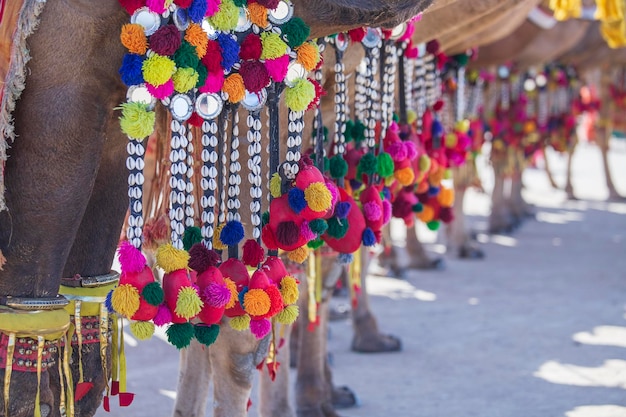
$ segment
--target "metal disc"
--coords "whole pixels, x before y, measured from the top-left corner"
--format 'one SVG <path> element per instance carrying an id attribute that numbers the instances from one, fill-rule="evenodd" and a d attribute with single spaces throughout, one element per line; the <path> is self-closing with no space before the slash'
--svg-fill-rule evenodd
<path id="1" fill-rule="evenodd" d="M 157 99 L 151 95 L 147 88 L 145 84 L 138 84 L 130 87 L 127 92 L 127 102 L 137 102 L 142 103 L 147 105 L 149 110 L 154 109 Z"/>
<path id="2" fill-rule="evenodd" d="M 245 96 L 241 103 L 244 108 L 250 111 L 256 111 L 261 109 L 265 104 L 267 97 L 267 92 L 265 88 L 257 93 L 252 93 L 247 90 L 245 92 Z"/>
<path id="3" fill-rule="evenodd" d="M 135 11 L 131 17 L 131 23 L 135 23 L 140 25 L 144 27 L 144 31 L 147 36 L 149 36 L 153 34 L 157 31 L 161 24 L 161 17 L 158 13 L 153 12 L 147 7 L 141 7 Z"/>
<path id="4" fill-rule="evenodd" d="M 215 118 L 221 113 L 223 106 L 223 101 L 219 94 L 212 93 L 203 93 L 198 96 L 196 100 L 196 106 L 195 104 L 196 111 L 202 118 L 206 120 L 210 120 Z"/>
<path id="5" fill-rule="evenodd" d="M 344 51 L 348 48 L 349 44 L 349 40 L 346 34 L 342 33 L 338 33 L 334 39 L 334 44 L 338 51 Z"/>
<path id="6" fill-rule="evenodd" d="M 192 101 L 190 97 L 184 94 L 175 94 L 171 99 L 169 106 L 172 116 L 172 117 L 181 122 L 188 120 L 191 116 L 193 112 L 193 106 Z"/>
<path id="7" fill-rule="evenodd" d="M 189 27 L 190 21 L 187 10 L 182 8 L 176 8 L 173 14 L 173 21 L 176 27 L 181 31 L 185 31 Z"/>
<path id="8" fill-rule="evenodd" d="M 301 78 L 305 78 L 307 73 L 306 69 L 298 62 L 293 61 L 289 64 L 287 73 L 285 79 L 285 84 L 290 87 L 294 85 L 296 80 Z"/>
<path id="9" fill-rule="evenodd" d="M 290 1 L 286 0 L 281 0 L 276 8 L 272 10 L 269 10 L 268 19 L 273 23 L 278 25 L 285 23 L 290 20 L 294 12 L 293 5 Z"/>
<path id="10" fill-rule="evenodd" d="M 361 43 L 367 48 L 373 48 L 379 45 L 382 38 L 382 34 L 380 30 L 381 29 L 368 27 L 365 35 Z"/>

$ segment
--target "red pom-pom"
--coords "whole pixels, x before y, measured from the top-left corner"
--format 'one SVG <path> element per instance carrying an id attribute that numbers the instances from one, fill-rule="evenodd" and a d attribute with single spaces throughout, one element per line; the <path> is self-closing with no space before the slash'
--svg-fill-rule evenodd
<path id="1" fill-rule="evenodd" d="M 191 116 L 188 120 L 188 123 L 193 126 L 200 127 L 202 126 L 204 120 L 195 112 L 193 112 Z"/>
<path id="2" fill-rule="evenodd" d="M 451 207 L 441 207 L 439 211 L 439 216 L 440 220 L 447 224 L 447 223 L 451 223 L 454 219 L 454 215 Z"/>
<path id="3" fill-rule="evenodd" d="M 309 80 L 313 85 L 315 89 L 315 97 L 311 102 L 307 108 L 307 111 L 317 107 L 319 106 L 321 99 L 322 96 L 326 95 L 326 92 L 322 86 L 319 82 L 313 79 L 309 79 Z"/>
<path id="4" fill-rule="evenodd" d="M 270 79 L 269 74 L 264 64 L 258 61 L 244 61 L 241 65 L 239 72 L 243 78 L 244 84 L 247 90 L 252 93 L 257 93 L 259 92 L 270 83 Z"/>
<path id="5" fill-rule="evenodd" d="M 434 55 L 437 54 L 440 48 L 440 45 L 438 41 L 436 40 L 432 40 L 428 42 L 426 46 L 426 51 L 429 53 Z"/>
<path id="6" fill-rule="evenodd" d="M 261 246 L 257 241 L 252 239 L 248 239 L 245 243 L 243 247 L 243 254 L 242 259 L 243 263 L 249 266 L 255 267 L 262 262 L 265 256 L 264 250 Z"/>
<path id="7" fill-rule="evenodd" d="M 284 307 L 282 296 L 279 289 L 275 285 L 271 285 L 264 289 L 266 293 L 269 296 L 271 305 L 269 310 L 267 314 L 262 317 L 266 318 L 270 318 L 274 316 L 280 312 Z"/>
<path id="8" fill-rule="evenodd" d="M 262 52 L 262 45 L 260 36 L 252 33 L 247 35 L 241 44 L 239 55 L 242 60 L 259 60 Z"/>
<path id="9" fill-rule="evenodd" d="M 262 232 L 262 238 L 263 242 L 267 248 L 271 250 L 275 250 L 278 249 L 278 244 L 276 240 L 276 238 L 270 226 L 268 225 L 267 225 L 263 227 Z"/>
<path id="10" fill-rule="evenodd" d="M 216 266 L 221 260 L 221 258 L 215 251 L 207 249 L 203 244 L 197 243 L 192 246 L 189 251 L 190 258 L 188 263 L 189 267 L 198 272 L 199 273 L 203 272 L 212 266 Z"/>
<path id="11" fill-rule="evenodd" d="M 181 8 L 185 8 L 183 9 L 189 8 L 193 0 L 174 0 L 174 3 Z"/>
<path id="12" fill-rule="evenodd" d="M 131 15 L 138 9 L 141 7 L 145 6 L 145 0 L 119 0 L 120 5 Z"/>
<path id="13" fill-rule="evenodd" d="M 363 27 L 359 28 L 356 28 L 349 31 L 348 34 L 352 42 L 361 42 L 364 38 L 366 33 L 366 29 Z"/>
<path id="14" fill-rule="evenodd" d="M 433 106 L 433 110 L 435 111 L 439 111 L 443 109 L 444 105 L 444 102 L 442 100 L 438 100 Z"/>
<path id="15" fill-rule="evenodd" d="M 279 3 L 279 0 L 256 0 L 257 3 L 267 8 L 268 9 L 273 10 L 277 8 Z"/>
<path id="16" fill-rule="evenodd" d="M 276 231 L 276 239 L 278 243 L 282 246 L 287 247 L 294 245 L 299 239 L 300 229 L 296 223 L 292 221 L 284 221 L 279 224 Z"/>
<path id="17" fill-rule="evenodd" d="M 222 50 L 220 45 L 217 41 L 213 40 L 209 40 L 207 46 L 207 51 L 205 55 L 201 59 L 202 63 L 206 66 L 209 73 L 214 72 L 223 72 L 223 69 L 221 65 L 222 59 Z"/>
<path id="18" fill-rule="evenodd" d="M 164 56 L 172 56 L 181 45 L 181 36 L 179 30 L 175 25 L 170 24 L 160 27 L 150 38 L 150 49 L 151 49 L 158 54 Z"/>

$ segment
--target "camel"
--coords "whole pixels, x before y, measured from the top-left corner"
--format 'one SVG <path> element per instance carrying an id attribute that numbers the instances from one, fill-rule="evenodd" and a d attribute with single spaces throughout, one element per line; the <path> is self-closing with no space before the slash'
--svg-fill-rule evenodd
<path id="1" fill-rule="evenodd" d="M 0 275 L 0 292 L 4 304 L 9 296 L 14 298 L 9 304 L 20 307 L 41 308 L 64 303 L 57 295 L 62 277 L 97 277 L 109 274 L 119 233 L 128 204 L 125 191 L 127 178 L 124 167 L 126 141 L 119 128 L 115 107 L 124 100 L 124 88 L 116 73 L 124 51 L 118 40 L 118 32 L 129 17 L 115 1 L 92 2 L 74 1 L 42 3 L 31 0 L 24 0 L 24 10 L 32 11 L 29 22 L 31 30 L 39 13 L 39 26 L 23 45 L 18 45 L 19 51 L 29 50 L 32 58 L 27 65 L 26 86 L 16 103 L 13 114 L 16 140 L 11 136 L 4 171 L 6 209 L 0 213 L 0 249 L 5 260 Z M 394 26 L 422 11 L 430 1 L 374 1 L 356 4 L 328 1 L 314 2 L 295 1 L 296 14 L 309 24 L 313 38 L 364 25 Z M 242 350 L 215 362 L 212 370 L 223 385 L 228 398 L 219 398 L 215 416 L 244 416 L 253 365 L 245 358 L 252 358 L 260 347 L 258 342 L 248 343 L 238 334 L 230 339 L 226 331 L 219 343 L 241 346 Z M 0 413 L 18 417 L 32 415 L 37 408 L 44 417 L 59 414 L 59 388 L 50 371 L 42 370 L 40 384 L 36 372 L 17 371 L 12 374 L 8 399 L 3 389 Z M 83 416 L 92 415 L 101 402 L 107 378 L 101 371 L 100 352 L 96 343 L 82 348 L 85 380 L 95 385 L 75 405 L 75 414 Z M 77 350 L 73 366 L 74 380 L 78 381 Z M 3 308 L 3 313 L 17 314 L 10 308 Z M 5 380 L 6 373 L 2 369 L 0 380 Z M 68 31 L 66 22 L 71 22 L 72 31 Z"/>

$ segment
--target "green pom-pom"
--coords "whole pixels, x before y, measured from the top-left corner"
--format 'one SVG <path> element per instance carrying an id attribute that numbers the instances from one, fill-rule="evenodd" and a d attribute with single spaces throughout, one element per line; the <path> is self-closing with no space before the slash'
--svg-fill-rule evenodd
<path id="1" fill-rule="evenodd" d="M 262 50 L 261 55 L 261 59 L 273 59 L 281 57 L 287 53 L 287 44 L 281 39 L 279 35 L 269 32 L 265 32 L 261 34 Z"/>
<path id="2" fill-rule="evenodd" d="M 352 129 L 352 136 L 354 140 L 358 143 L 363 141 L 364 139 L 365 141 L 365 136 L 366 126 L 362 122 L 357 120 L 354 125 Z"/>
<path id="3" fill-rule="evenodd" d="M 239 331 L 243 331 L 248 329 L 250 324 L 251 319 L 249 315 L 246 314 L 241 316 L 236 316 L 232 318 L 231 319 L 229 323 L 231 327 L 235 330 Z"/>
<path id="4" fill-rule="evenodd" d="M 353 121 L 348 119 L 345 123 L 345 138 L 346 142 L 348 142 L 354 139 L 353 134 L 353 130 L 355 125 Z"/>
<path id="5" fill-rule="evenodd" d="M 283 39 L 288 43 L 291 48 L 295 48 L 299 46 L 305 42 L 308 38 L 310 34 L 310 28 L 303 20 L 298 17 L 295 17 L 282 25 L 281 30 L 283 35 Z"/>
<path id="6" fill-rule="evenodd" d="M 337 179 L 345 177 L 348 171 L 348 164 L 345 160 L 342 155 L 334 155 L 330 160 L 330 167 L 329 171 L 332 178 Z"/>
<path id="7" fill-rule="evenodd" d="M 389 154 L 385 152 L 381 152 L 377 158 L 377 164 L 376 171 L 380 177 L 385 178 L 392 176 L 394 172 L 394 164 L 393 160 Z"/>
<path id="8" fill-rule="evenodd" d="M 142 140 L 154 131 L 155 119 L 155 112 L 147 110 L 147 105 L 139 102 L 131 102 L 129 103 L 123 103 L 120 107 L 122 111 L 122 115 L 120 119 L 120 126 L 122 131 L 129 137 L 133 139 Z"/>
<path id="9" fill-rule="evenodd" d="M 206 346 L 209 346 L 215 342 L 219 334 L 220 329 L 219 325 L 208 325 L 196 324 L 194 327 L 195 337 L 198 342 Z"/>
<path id="10" fill-rule="evenodd" d="M 247 6 L 248 2 L 248 0 L 233 0 L 234 4 L 238 7 L 242 7 Z"/>
<path id="11" fill-rule="evenodd" d="M 198 75 L 198 80 L 195 86 L 197 88 L 201 87 L 202 86 L 206 83 L 206 80 L 208 75 L 208 71 L 205 65 L 198 65 L 195 69 L 195 70 Z"/>
<path id="12" fill-rule="evenodd" d="M 330 169 L 330 162 L 329 158 L 325 156 L 323 159 L 324 163 L 323 172 L 328 172 Z"/>
<path id="13" fill-rule="evenodd" d="M 194 327 L 191 323 L 188 322 L 184 323 L 177 323 L 170 325 L 166 332 L 167 337 L 169 343 L 176 347 L 177 349 L 181 349 L 187 347 L 190 343 L 194 336 Z"/>
<path id="14" fill-rule="evenodd" d="M 398 114 L 394 112 L 392 117 L 393 121 L 396 121 L 394 122 L 399 123 L 399 116 Z"/>
<path id="15" fill-rule="evenodd" d="M 335 217 L 333 217 L 328 220 L 328 235 L 336 239 L 340 239 L 344 237 L 348 231 L 349 225 L 347 219 L 342 219 L 340 220 Z"/>
<path id="16" fill-rule="evenodd" d="M 175 90 L 180 93 L 185 93 L 189 91 L 195 87 L 198 81 L 199 77 L 197 72 L 192 68 L 179 68 L 172 77 L 174 85 Z"/>
<path id="17" fill-rule="evenodd" d="M 324 245 L 325 241 L 320 238 L 316 238 L 316 239 L 309 241 L 307 244 L 308 247 L 314 250 L 319 248 Z"/>
<path id="18" fill-rule="evenodd" d="M 460 54 L 453 56 L 454 61 L 461 67 L 467 66 L 467 65 L 469 61 L 469 55 L 462 53 L 464 54 Z"/>
<path id="19" fill-rule="evenodd" d="M 141 293 L 142 297 L 146 300 L 147 303 L 151 305 L 156 306 L 160 305 L 163 301 L 164 297 L 164 293 L 161 285 L 157 282 L 153 282 L 146 285 L 143 289 Z"/>
<path id="20" fill-rule="evenodd" d="M 202 236 L 201 229 L 196 226 L 192 226 L 186 228 L 183 235 L 183 244 L 185 251 L 189 251 L 193 245 L 202 241 Z"/>
<path id="21" fill-rule="evenodd" d="M 361 174 L 372 175 L 376 173 L 377 163 L 377 159 L 375 155 L 371 153 L 366 153 L 359 162 L 357 169 L 357 174 L 359 178 Z"/>
<path id="22" fill-rule="evenodd" d="M 270 216 L 269 211 L 264 211 L 262 215 L 262 227 L 266 226 L 269 222 L 270 220 Z"/>
<path id="23" fill-rule="evenodd" d="M 276 315 L 276 321 L 281 324 L 289 325 L 294 323 L 297 318 L 299 314 L 299 308 L 296 304 L 287 306 L 281 311 Z"/>
<path id="24" fill-rule="evenodd" d="M 151 338 L 154 333 L 155 326 L 152 322 L 142 321 L 137 321 L 135 322 L 131 322 L 130 327 L 131 333 L 139 340 L 147 340 Z"/>
<path id="25" fill-rule="evenodd" d="M 438 220 L 434 220 L 426 223 L 429 230 L 433 231 L 437 231 L 438 230 L 440 226 L 440 222 Z"/>
<path id="26" fill-rule="evenodd" d="M 155 54 L 154 54 L 143 62 L 142 67 L 143 76 L 145 81 L 155 86 L 159 86 L 167 82 L 175 72 L 176 68 L 176 63 L 169 58 Z"/>
<path id="27" fill-rule="evenodd" d="M 314 85 L 309 80 L 304 78 L 300 78 L 295 81 L 292 87 L 287 87 L 285 93 L 285 102 L 289 109 L 293 111 L 305 111 L 309 105 L 315 98 L 316 94 Z"/>
<path id="28" fill-rule="evenodd" d="M 239 7 L 231 0 L 222 0 L 219 7 L 219 11 L 208 19 L 210 24 L 218 31 L 229 32 L 237 27 L 239 16 Z"/>
<path id="29" fill-rule="evenodd" d="M 176 64 L 177 68 L 188 68 L 195 69 L 199 63 L 199 59 L 197 53 L 196 47 L 192 45 L 187 41 L 183 41 L 180 46 L 176 51 L 173 56 L 174 61 Z"/>
<path id="30" fill-rule="evenodd" d="M 423 210 L 424 209 L 423 204 L 418 202 L 412 206 L 412 211 L 415 213 L 421 213 Z"/>
<path id="31" fill-rule="evenodd" d="M 328 228 L 328 226 L 327 222 L 323 219 L 315 219 L 309 222 L 309 227 L 314 234 L 320 235 L 324 233 Z"/>

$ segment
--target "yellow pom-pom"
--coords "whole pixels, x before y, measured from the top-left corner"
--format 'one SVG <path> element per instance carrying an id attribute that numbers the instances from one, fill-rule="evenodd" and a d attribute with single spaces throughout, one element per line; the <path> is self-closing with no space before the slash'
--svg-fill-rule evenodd
<path id="1" fill-rule="evenodd" d="M 234 307 L 238 299 L 237 287 L 233 280 L 229 278 L 224 278 L 224 282 L 226 286 L 230 292 L 231 296 L 229 301 L 224 308 L 229 309 Z"/>
<path id="2" fill-rule="evenodd" d="M 452 206 L 454 202 L 454 190 L 451 188 L 446 188 L 442 187 L 439 192 L 437 198 L 442 207 L 452 207 Z"/>
<path id="3" fill-rule="evenodd" d="M 434 218 L 434 210 L 431 206 L 427 205 L 423 205 L 423 207 L 422 211 L 416 214 L 416 215 L 422 222 L 427 223 L 433 220 Z"/>
<path id="4" fill-rule="evenodd" d="M 222 0 L 219 7 L 219 11 L 212 16 L 208 19 L 211 25 L 216 29 L 220 31 L 228 32 L 236 28 L 238 22 L 239 16 L 239 8 L 234 4 L 233 0 Z"/>
<path id="5" fill-rule="evenodd" d="M 431 162 L 430 158 L 426 155 L 422 154 L 419 159 L 419 166 L 420 172 L 425 173 L 429 171 L 431 166 Z"/>
<path id="6" fill-rule="evenodd" d="M 408 186 L 414 183 L 415 177 L 413 169 L 410 167 L 405 167 L 394 172 L 394 176 L 397 181 L 403 186 Z"/>
<path id="7" fill-rule="evenodd" d="M 410 109 L 408 109 L 407 112 L 407 122 L 410 124 L 412 124 L 416 122 L 417 120 L 417 114 L 414 110 Z"/>
<path id="8" fill-rule="evenodd" d="M 304 193 L 306 202 L 310 209 L 316 212 L 322 212 L 326 211 L 331 207 L 332 201 L 332 196 L 330 192 L 325 184 L 320 182 L 316 182 L 311 184 L 305 189 Z"/>
<path id="9" fill-rule="evenodd" d="M 309 248 L 306 246 L 302 246 L 298 248 L 289 252 L 287 256 L 292 261 L 300 264 L 304 262 L 308 257 L 309 255 Z"/>
<path id="10" fill-rule="evenodd" d="M 175 313 L 179 316 L 189 320 L 198 314 L 201 310 L 203 306 L 203 303 L 194 287 L 183 287 L 178 290 Z"/>
<path id="11" fill-rule="evenodd" d="M 145 81 L 157 87 L 167 82 L 172 76 L 176 70 L 176 66 L 174 61 L 167 57 L 154 54 L 143 62 L 142 66 L 142 70 Z"/>
<path id="12" fill-rule="evenodd" d="M 245 96 L 245 87 L 244 82 L 242 77 L 239 73 L 235 73 L 230 75 L 225 79 L 222 87 L 222 91 L 228 95 L 229 102 L 233 103 L 237 103 L 241 101 Z"/>
<path id="13" fill-rule="evenodd" d="M 140 306 L 140 297 L 137 288 L 129 284 L 122 284 L 115 288 L 113 291 L 111 299 L 111 304 L 115 311 L 124 316 L 130 318 L 137 312 Z"/>
<path id="14" fill-rule="evenodd" d="M 213 236 L 213 249 L 218 250 L 223 250 L 227 248 L 227 247 L 220 239 L 221 232 L 225 225 L 224 224 L 220 224 L 215 227 L 215 228 Z"/>
<path id="15" fill-rule="evenodd" d="M 314 99 L 316 94 L 314 85 L 309 80 L 302 78 L 295 80 L 293 87 L 287 87 L 285 93 L 285 102 L 289 109 L 293 111 L 305 111 Z"/>
<path id="16" fill-rule="evenodd" d="M 316 43 L 312 42 L 306 42 L 299 46 L 296 51 L 297 53 L 297 61 L 302 64 L 304 68 L 308 71 L 315 69 L 319 62 L 320 58 L 320 53 Z"/>
<path id="17" fill-rule="evenodd" d="M 456 130 L 462 133 L 466 133 L 469 131 L 470 127 L 470 122 L 468 119 L 464 119 L 457 122 L 456 121 L 455 128 Z"/>
<path id="18" fill-rule="evenodd" d="M 120 126 L 122 131 L 130 138 L 138 140 L 142 140 L 154 131 L 155 119 L 155 112 L 148 110 L 145 104 L 137 102 L 131 102 L 129 103 L 124 103 L 119 107 L 122 111 L 122 115 L 120 118 Z"/>
<path id="19" fill-rule="evenodd" d="M 121 43 L 132 53 L 140 55 L 144 55 L 146 53 L 148 45 L 147 38 L 145 34 L 143 26 L 139 24 L 125 24 L 122 28 L 120 36 Z"/>
<path id="20" fill-rule="evenodd" d="M 158 266 L 168 273 L 181 269 L 187 268 L 189 259 L 189 254 L 185 251 L 180 249 L 176 249 L 172 244 L 168 243 L 169 244 L 162 245 L 157 249 L 156 256 L 156 262 Z"/>
<path id="21" fill-rule="evenodd" d="M 280 175 L 278 173 L 274 173 L 271 178 L 270 183 L 270 192 L 273 198 L 277 198 L 281 196 L 282 195 L 281 190 L 282 192 L 282 183 Z"/>
<path id="22" fill-rule="evenodd" d="M 287 325 L 292 324 L 295 322 L 299 314 L 299 308 L 296 304 L 287 306 L 275 316 L 278 323 Z"/>
<path id="23" fill-rule="evenodd" d="M 144 321 L 135 321 L 130 323 L 130 329 L 133 335 L 139 340 L 146 340 L 151 338 L 154 333 L 155 327 L 152 322 Z"/>
<path id="24" fill-rule="evenodd" d="M 271 301 L 268 294 L 264 290 L 260 289 L 252 289 L 245 293 L 244 298 L 244 310 L 251 315 L 256 316 L 260 316 L 264 315 L 268 313 L 271 307 Z"/>
<path id="25" fill-rule="evenodd" d="M 202 58 L 206 55 L 208 44 L 208 38 L 207 33 L 203 30 L 201 26 L 195 23 L 191 22 L 185 33 L 184 39 L 196 48 L 198 58 Z"/>
<path id="26" fill-rule="evenodd" d="M 239 331 L 243 331 L 248 329 L 251 321 L 250 316 L 246 315 L 241 315 L 243 316 L 238 316 L 231 318 L 229 323 L 231 327 L 235 330 Z"/>
<path id="27" fill-rule="evenodd" d="M 199 75 L 193 68 L 179 68 L 172 77 L 174 85 L 175 90 L 181 93 L 185 93 L 194 88 L 198 81 Z"/>
<path id="28" fill-rule="evenodd" d="M 278 34 L 270 32 L 264 32 L 261 34 L 262 48 L 261 59 L 274 59 L 282 56 L 286 54 L 287 50 L 287 44 L 282 40 Z"/>
<path id="29" fill-rule="evenodd" d="M 456 133 L 449 133 L 445 135 L 445 140 L 444 138 L 445 146 L 448 148 L 453 148 L 457 145 L 458 141 L 458 137 Z"/>
<path id="30" fill-rule="evenodd" d="M 297 302 L 299 295 L 297 280 L 292 276 L 288 275 L 283 278 L 280 282 L 280 291 L 285 305 L 293 304 Z"/>

